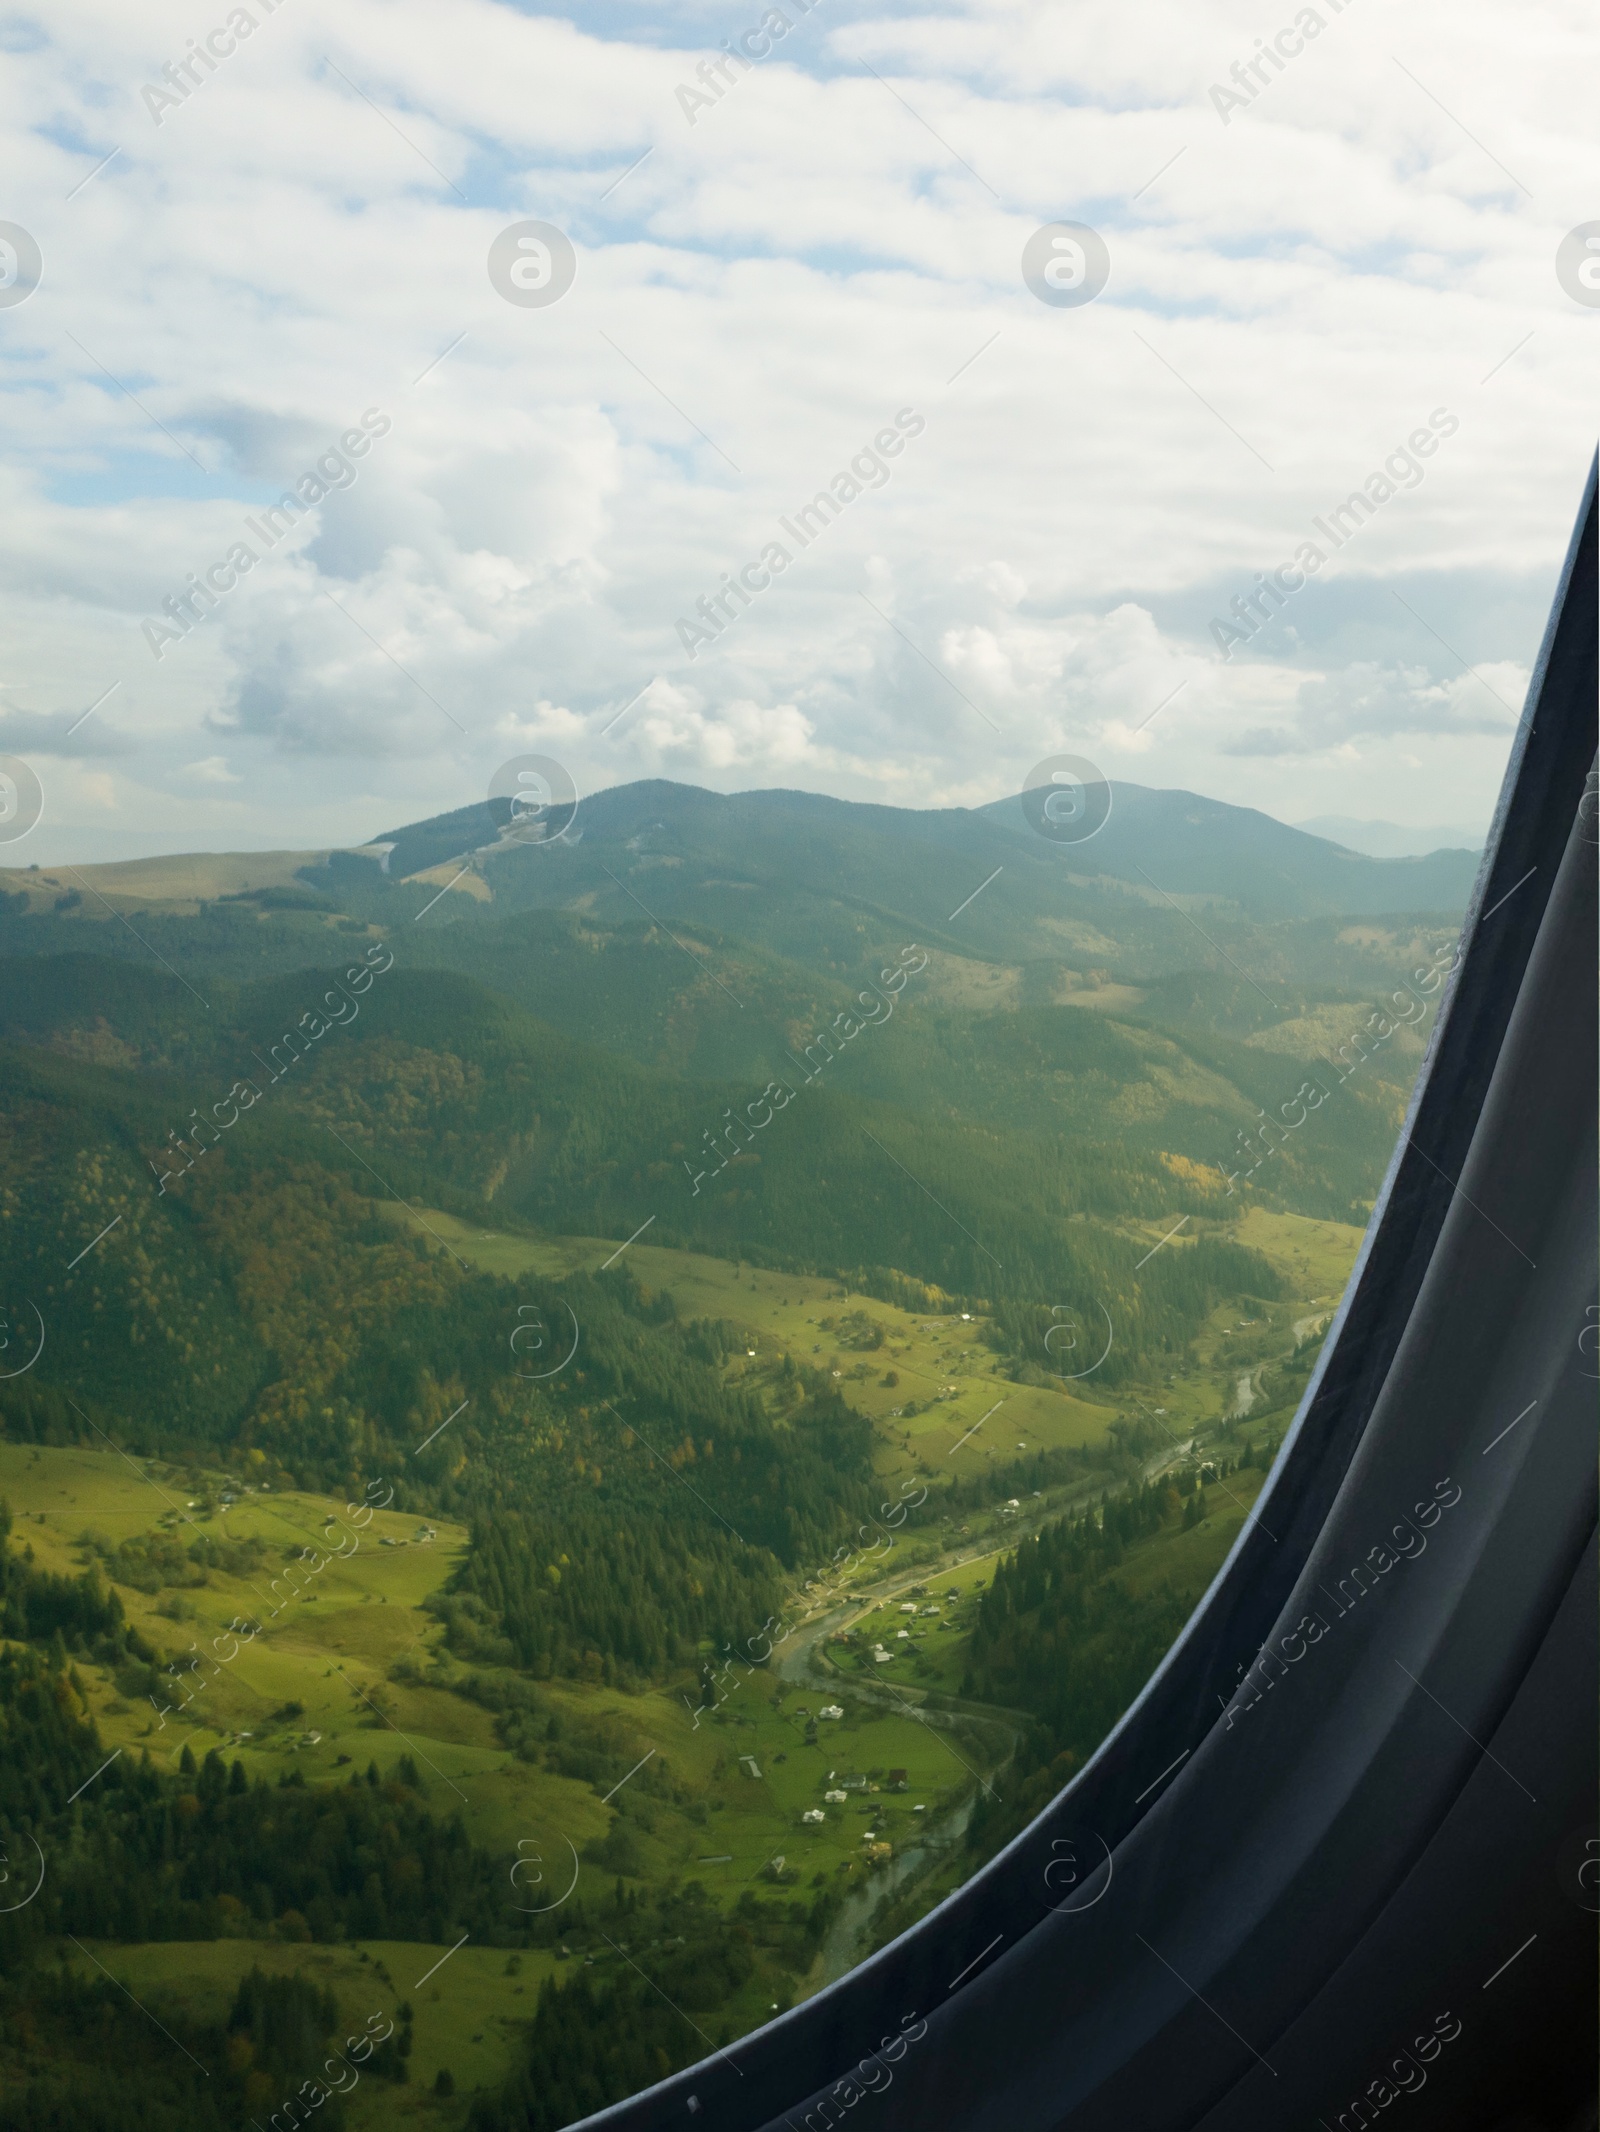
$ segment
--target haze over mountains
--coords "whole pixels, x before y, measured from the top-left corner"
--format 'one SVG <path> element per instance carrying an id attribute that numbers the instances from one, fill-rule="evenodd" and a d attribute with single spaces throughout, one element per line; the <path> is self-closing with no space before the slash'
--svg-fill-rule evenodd
<path id="1" fill-rule="evenodd" d="M 1482 850 L 1488 832 L 1482 827 L 1468 827 L 1460 824 L 1419 827 L 1339 815 L 1326 815 L 1300 821 L 1294 825 L 1306 832 L 1332 841 L 1369 856 L 1386 858 L 1423 855 L 1442 849 Z"/>

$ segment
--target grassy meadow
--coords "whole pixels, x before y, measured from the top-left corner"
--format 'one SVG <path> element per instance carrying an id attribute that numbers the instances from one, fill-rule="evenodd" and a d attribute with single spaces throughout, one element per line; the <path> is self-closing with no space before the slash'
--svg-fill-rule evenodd
<path id="1" fill-rule="evenodd" d="M 772 1665 L 725 1672 L 712 1710 L 692 1677 L 637 1693 L 559 1678 L 540 1684 L 551 1705 L 574 1720 L 605 1726 L 631 1765 L 666 1767 L 677 1794 L 624 1801 L 520 1759 L 499 1740 L 491 1711 L 455 1690 L 464 1673 L 427 1606 L 465 1557 L 470 1535 L 460 1524 L 263 1484 L 245 1457 L 202 1466 L 92 1449 L 0 1442 L 0 1493 L 15 1516 L 14 1540 L 41 1568 L 72 1574 L 126 1542 L 157 1535 L 259 1544 L 259 1561 L 238 1575 L 213 1568 L 192 1588 L 118 1589 L 129 1620 L 176 1670 L 164 1704 L 123 1694 L 109 1670 L 81 1663 L 76 1671 L 108 1752 L 146 1755 L 165 1770 L 214 1748 L 250 1776 L 335 1783 L 412 1758 L 434 1813 L 460 1816 L 475 1841 L 503 1852 L 532 1848 L 557 1881 L 609 1892 L 620 1855 L 631 1883 L 697 1882 L 728 1912 L 753 1888 L 871 1890 L 876 1873 L 1004 1768 L 1022 1718 L 962 1703 L 967 1636 L 998 1556 L 1045 1516 L 1089 1498 L 1103 1474 L 1010 1509 L 1000 1503 L 902 1535 L 888 1557 L 860 1562 L 825 1594 L 795 1591 Z M 1194 1459 L 1193 1441 L 1230 1438 L 1241 1380 L 1270 1391 L 1273 1370 L 1327 1320 L 1359 1238 L 1350 1227 L 1251 1209 L 1240 1234 L 1285 1274 L 1291 1293 L 1247 1321 L 1220 1311 L 1167 1379 L 1113 1400 L 1086 1386 L 1020 1385 L 999 1374 L 979 1316 L 905 1310 L 819 1280 L 634 1241 L 628 1260 L 647 1287 L 670 1289 L 680 1315 L 724 1319 L 741 1331 L 726 1376 L 758 1394 L 789 1354 L 821 1369 L 873 1427 L 875 1472 L 889 1491 L 919 1478 L 933 1488 L 989 1459 L 1103 1442 L 1108 1423 L 1144 1412 L 1172 1442 L 1150 1469 Z M 542 1980 L 573 1973 L 561 1954 L 461 1947 L 424 1981 L 443 1949 L 390 1942 L 297 1945 L 245 1938 L 87 1949 L 158 2018 L 164 2002 L 219 2011 L 252 1962 L 326 1982 L 351 2023 L 408 1999 L 416 2021 L 409 2083 L 365 2083 L 348 2101 L 353 2127 L 459 2125 L 469 2096 L 505 2076 Z M 391 1217 L 491 1273 L 557 1276 L 599 1266 L 624 1239 L 525 1236 L 488 1229 L 435 1210 L 390 1208 Z M 1132 1590 L 1166 1583 L 1196 1597 L 1221 1563 L 1265 1475 L 1256 1470 L 1208 1492 L 1205 1522 L 1132 1548 L 1122 1576 Z M 902 1922 L 966 1871 L 965 1853 L 946 1844 L 889 1913 Z M 771 2011 L 753 1999 L 735 2009 L 742 2028 Z M 625 1851 L 596 1860 L 625 1816 Z M 449 2069 L 455 2095 L 432 2092 L 440 2068 Z M 597 1948 L 600 1971 L 621 1958 Z"/>

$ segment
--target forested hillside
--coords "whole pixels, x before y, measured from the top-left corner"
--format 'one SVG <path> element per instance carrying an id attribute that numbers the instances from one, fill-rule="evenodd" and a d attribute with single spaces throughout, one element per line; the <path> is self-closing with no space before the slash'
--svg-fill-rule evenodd
<path id="1" fill-rule="evenodd" d="M 1236 809 L 1123 787 L 1103 845 L 1049 847 L 1001 809 L 916 816 L 781 793 L 722 798 L 657 784 L 596 796 L 555 849 L 509 843 L 493 810 L 460 809 L 361 851 L 167 860 L 84 871 L 92 895 L 41 868 L 6 874 L 0 911 L 0 1795 L 0 1866 L 23 1896 L 0 1914 L 0 2124 L 147 2132 L 263 2122 L 371 2017 L 389 2032 L 314 2104 L 324 2124 L 377 2132 L 401 2091 L 421 2132 L 545 2132 L 742 2032 L 864 1951 L 863 1892 L 894 1878 L 875 1930 L 901 1925 L 1009 1836 L 1094 1750 L 1169 1645 L 1242 1518 L 1310 1367 L 1394 1137 L 1448 967 L 1466 861 L 1365 862 Z"/>

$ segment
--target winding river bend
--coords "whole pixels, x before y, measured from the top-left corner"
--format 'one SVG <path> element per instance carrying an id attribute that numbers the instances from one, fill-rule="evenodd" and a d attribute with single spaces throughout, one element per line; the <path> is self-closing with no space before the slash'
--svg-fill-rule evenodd
<path id="1" fill-rule="evenodd" d="M 977 1793 L 975 1786 L 962 1801 L 931 1821 L 921 1838 L 880 1868 L 847 1896 L 826 1936 L 817 1961 L 799 1997 L 808 1997 L 855 1966 L 870 1949 L 873 1916 L 882 1902 L 928 1870 L 941 1856 L 961 1842 L 971 1817 Z"/>
<path id="2" fill-rule="evenodd" d="M 943 1855 L 963 1840 L 978 1793 L 976 1785 L 960 1800 L 929 1820 L 916 1841 L 878 1868 L 846 1896 L 799 1997 L 807 1998 L 857 1964 L 870 1949 L 873 1916 L 882 1902 L 928 1872 Z M 863 1683 L 842 1683 L 817 1649 L 827 1635 L 891 1597 L 929 1569 L 925 1563 L 869 1590 L 861 1589 L 798 1626 L 774 1652 L 774 1666 L 784 1679 L 813 1688 L 838 1686 L 855 1699 L 892 1705 L 937 1729 L 954 1729 L 975 1723 L 1007 1733 L 1006 1760 L 1019 1737 L 1010 1720 L 1022 1714 L 967 1706 L 956 1712 L 911 1705 L 890 1691 Z M 1019 1532 L 1008 1536 L 1003 1546 L 1009 1550 L 1031 1527 L 1031 1521 Z M 972 1550 L 961 1562 L 1004 1550 Z"/>

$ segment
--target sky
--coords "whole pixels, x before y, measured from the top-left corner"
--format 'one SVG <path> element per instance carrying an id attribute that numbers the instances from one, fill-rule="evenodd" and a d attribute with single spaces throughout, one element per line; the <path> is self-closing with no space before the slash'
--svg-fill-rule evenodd
<path id="1" fill-rule="evenodd" d="M 1487 823 L 1594 443 L 1600 292 L 1581 226 L 1600 231 L 1600 159 L 1590 97 L 1600 26 L 1589 5 L 1551 4 L 971 0 L 930 10 L 831 0 L 589 6 L 571 18 L 492 0 L 54 3 L 0 12 L 5 173 L 0 195 L 0 750 L 38 778 L 41 818 L 0 857 L 46 864 L 169 850 L 348 846 L 481 795 L 516 756 L 552 759 L 581 794 L 649 776 L 732 790 L 786 785 L 912 808 L 984 804 L 1064 752 L 1117 779 L 1190 789 L 1292 820 L 1335 815 L 1420 825 Z"/>

